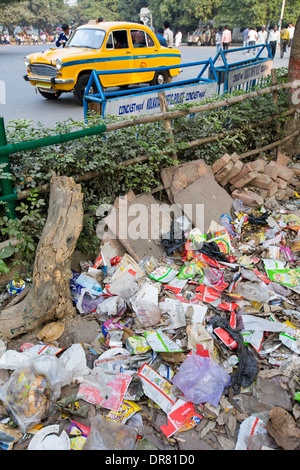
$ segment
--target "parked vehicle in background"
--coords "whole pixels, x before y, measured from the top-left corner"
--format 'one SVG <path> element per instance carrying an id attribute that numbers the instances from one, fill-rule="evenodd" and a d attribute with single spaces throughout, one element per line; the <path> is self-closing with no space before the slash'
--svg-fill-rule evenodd
<path id="1" fill-rule="evenodd" d="M 179 65 L 181 60 L 180 50 L 161 46 L 155 35 L 148 27 L 137 23 L 119 22 L 102 22 L 95 25 L 88 24 L 78 27 L 71 36 L 63 49 L 51 48 L 41 53 L 34 53 L 24 58 L 28 73 L 23 78 L 37 88 L 40 94 L 47 99 L 51 100 L 56 99 L 64 92 L 73 92 L 77 102 L 82 105 L 84 92 L 92 70 L 101 71 L 128 70 L 126 73 L 101 75 L 99 77 L 101 84 L 104 88 L 144 83 L 157 84 L 162 84 L 170 82 L 180 72 L 179 68 L 154 72 L 130 72 L 130 69 L 139 69 Z"/>

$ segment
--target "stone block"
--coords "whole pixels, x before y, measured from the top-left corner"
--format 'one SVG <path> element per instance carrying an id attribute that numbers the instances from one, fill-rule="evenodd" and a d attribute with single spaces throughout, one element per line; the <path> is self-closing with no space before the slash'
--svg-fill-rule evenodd
<path id="1" fill-rule="evenodd" d="M 277 185 L 280 190 L 282 190 L 286 189 L 288 182 L 283 179 L 278 177 L 276 180 Z"/>
<path id="2" fill-rule="evenodd" d="M 277 163 L 281 164 L 282 165 L 287 166 L 292 163 L 292 162 L 291 158 L 287 157 L 285 154 L 278 150 L 277 157 Z"/>
<path id="3" fill-rule="evenodd" d="M 233 186 L 237 189 L 239 189 L 245 186 L 250 183 L 256 178 L 257 178 L 259 174 L 257 172 L 251 171 L 250 171 L 236 182 Z"/>
<path id="4" fill-rule="evenodd" d="M 265 190 L 269 190 L 269 189 L 273 183 L 273 180 L 267 175 L 263 174 L 259 174 L 251 181 L 251 185 L 255 187 L 260 188 Z"/>
<path id="5" fill-rule="evenodd" d="M 230 174 L 231 171 L 234 165 L 234 164 L 231 160 L 230 162 L 221 168 L 215 175 L 215 180 L 219 183 Z"/>
<path id="6" fill-rule="evenodd" d="M 256 207 L 261 205 L 264 203 L 264 199 L 258 194 L 252 191 L 244 191 L 239 189 L 235 189 L 232 194 L 232 198 L 235 199 L 241 199 L 243 203 L 247 206 L 252 207 Z"/>
<path id="7" fill-rule="evenodd" d="M 278 187 L 276 183 L 274 181 L 273 183 L 269 189 L 268 188 L 268 192 L 267 197 L 269 198 L 275 195 L 278 190 Z"/>
<path id="8" fill-rule="evenodd" d="M 283 179 L 288 182 L 293 178 L 294 174 L 294 173 L 293 169 L 274 161 L 271 161 L 266 167 L 264 173 L 274 180 L 275 182 L 278 177 L 279 177 Z"/>
<path id="9" fill-rule="evenodd" d="M 228 174 L 220 181 L 220 185 L 224 187 L 225 186 L 227 185 L 230 180 L 239 174 L 242 169 L 244 165 L 243 164 L 240 160 L 237 160 L 234 164 L 232 168 Z"/>
<path id="10" fill-rule="evenodd" d="M 230 180 L 231 185 L 235 186 L 236 183 L 242 178 L 250 172 L 255 172 L 260 173 L 264 172 L 265 166 L 266 166 L 264 160 L 260 159 L 259 159 L 252 162 L 250 162 L 246 163 L 239 174 Z"/>
<path id="11" fill-rule="evenodd" d="M 215 162 L 213 164 L 211 168 L 214 174 L 218 173 L 221 169 L 231 161 L 231 157 L 228 153 L 225 154 Z"/>

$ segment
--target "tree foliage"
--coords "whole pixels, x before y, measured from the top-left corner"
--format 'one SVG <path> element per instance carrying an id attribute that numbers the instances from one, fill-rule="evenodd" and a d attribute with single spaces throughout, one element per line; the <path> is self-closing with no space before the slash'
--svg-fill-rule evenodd
<path id="1" fill-rule="evenodd" d="M 152 15 L 154 28 L 162 26 L 164 20 L 168 20 L 173 30 L 180 29 L 184 32 L 196 29 L 200 23 L 205 24 L 213 21 L 215 26 L 227 24 L 232 28 L 237 27 L 269 25 L 278 23 L 280 16 L 282 0 L 222 0 L 167 0 L 77 0 L 76 7 L 69 7 L 61 0 L 0 0 L 0 23 L 11 31 L 18 25 L 32 26 L 40 30 L 44 29 L 50 32 L 63 22 L 68 22 L 74 27 L 96 19 L 101 16 L 110 21 L 138 21 L 141 7 L 148 7 Z M 300 14 L 300 0 L 289 0 L 286 4 L 283 22 L 291 22 L 295 23 Z"/>

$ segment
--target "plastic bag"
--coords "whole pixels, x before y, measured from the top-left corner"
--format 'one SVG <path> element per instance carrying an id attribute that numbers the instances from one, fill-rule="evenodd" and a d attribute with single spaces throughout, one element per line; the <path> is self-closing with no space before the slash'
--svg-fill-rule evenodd
<path id="1" fill-rule="evenodd" d="M 132 450 L 135 448 L 137 437 L 137 432 L 135 428 L 111 421 L 98 414 L 92 421 L 91 428 L 84 447 L 84 450 L 127 450 L 125 451 Z"/>
<path id="2" fill-rule="evenodd" d="M 269 303 L 270 297 L 268 291 L 268 287 L 264 283 L 259 281 L 255 282 L 246 281 L 244 282 L 239 282 L 232 293 L 240 295 L 244 298 L 250 301 L 255 301 Z"/>
<path id="3" fill-rule="evenodd" d="M 71 374 L 61 366 L 56 356 L 42 356 L 31 359 L 25 367 L 20 367 L 13 372 L 10 378 L 4 385 L 0 387 L 0 398 L 12 419 L 17 423 L 23 433 L 30 427 L 38 423 L 49 415 L 52 403 L 54 403 L 60 394 L 61 387 L 71 382 Z"/>
<path id="4" fill-rule="evenodd" d="M 160 322 L 161 318 L 161 311 L 158 305 L 146 300 L 141 300 L 136 302 L 135 302 L 133 307 L 136 314 L 137 318 L 144 327 L 148 327 L 153 326 Z"/>
<path id="5" fill-rule="evenodd" d="M 255 358 L 252 353 L 244 344 L 244 340 L 240 332 L 236 330 L 231 327 L 228 320 L 217 315 L 210 318 L 208 325 L 212 325 L 213 329 L 220 327 L 227 331 L 230 335 L 237 343 L 237 348 L 235 351 L 236 356 L 239 358 L 238 369 L 231 377 L 231 381 L 230 385 L 233 389 L 235 393 L 239 393 L 241 387 L 249 387 L 255 379 L 258 372 L 258 369 Z"/>
<path id="6" fill-rule="evenodd" d="M 191 356 L 187 357 L 180 367 L 173 380 L 173 384 L 181 390 L 184 394 L 184 398 L 189 401 L 196 404 L 207 402 L 216 407 L 218 404 L 224 389 L 230 385 L 230 377 L 225 370 L 221 367 L 212 359 L 208 357 L 203 357 L 193 353 Z"/>

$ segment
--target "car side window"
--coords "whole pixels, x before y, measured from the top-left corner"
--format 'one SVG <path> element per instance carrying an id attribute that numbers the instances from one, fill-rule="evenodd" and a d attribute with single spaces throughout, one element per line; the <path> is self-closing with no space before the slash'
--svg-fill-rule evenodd
<path id="1" fill-rule="evenodd" d="M 155 45 L 153 40 L 149 34 L 146 35 L 147 39 L 147 46 L 150 47 L 154 47 Z"/>
<path id="2" fill-rule="evenodd" d="M 127 31 L 125 30 L 117 30 L 119 31 L 114 31 L 110 33 L 108 39 L 107 38 L 106 48 L 109 49 L 129 48 Z"/>
<path id="3" fill-rule="evenodd" d="M 131 37 L 133 45 L 134 48 L 145 47 L 147 47 L 146 39 L 146 35 L 144 31 L 140 30 L 131 30 Z"/>

